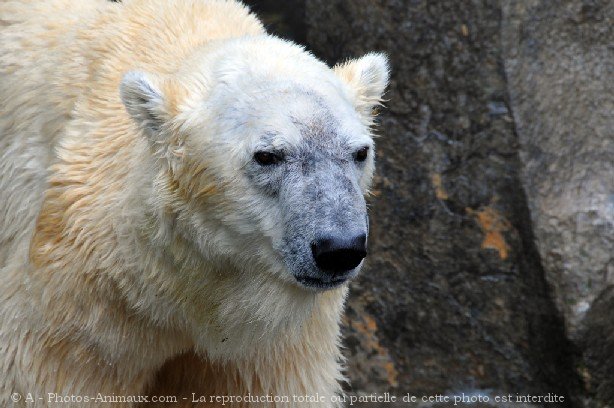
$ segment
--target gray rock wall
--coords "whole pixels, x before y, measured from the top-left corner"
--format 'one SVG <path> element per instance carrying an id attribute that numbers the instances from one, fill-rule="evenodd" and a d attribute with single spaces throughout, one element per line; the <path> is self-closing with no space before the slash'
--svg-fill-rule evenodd
<path id="1" fill-rule="evenodd" d="M 504 1 L 504 36 L 505 64 L 516 127 L 519 136 L 522 165 L 522 178 L 527 194 L 539 251 L 558 306 L 564 313 L 569 334 L 575 338 L 584 317 L 594 300 L 605 287 L 614 284 L 614 1 L 526 1 Z"/>
<path id="2" fill-rule="evenodd" d="M 614 304 L 612 293 L 614 282 L 614 2 L 606 0 L 544 1 L 504 1 L 503 45 L 509 92 L 520 142 L 523 184 L 527 193 L 537 243 L 548 281 L 553 289 L 554 299 L 565 317 L 566 332 L 580 347 L 585 356 L 578 364 L 589 394 L 595 393 L 600 402 L 614 403 L 614 360 Z"/>

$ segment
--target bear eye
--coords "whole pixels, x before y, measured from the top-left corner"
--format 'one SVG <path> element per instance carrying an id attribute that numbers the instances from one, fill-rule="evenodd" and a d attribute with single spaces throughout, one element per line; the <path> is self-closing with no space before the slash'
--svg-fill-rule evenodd
<path id="1" fill-rule="evenodd" d="M 259 151 L 254 154 L 254 158 L 258 164 L 264 166 L 268 166 L 272 165 L 277 164 L 282 161 L 282 157 L 280 155 L 270 152 L 263 151 Z"/>
<path id="2" fill-rule="evenodd" d="M 360 162 L 364 162 L 366 159 L 368 155 L 369 147 L 366 146 L 362 148 L 355 152 L 354 157 L 355 161 Z"/>

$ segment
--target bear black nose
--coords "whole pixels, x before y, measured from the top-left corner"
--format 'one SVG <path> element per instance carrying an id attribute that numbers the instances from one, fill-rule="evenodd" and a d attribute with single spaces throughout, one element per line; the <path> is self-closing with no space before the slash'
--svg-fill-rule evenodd
<path id="1" fill-rule="evenodd" d="M 312 253 L 316 263 L 319 268 L 328 273 L 334 275 L 351 270 L 358 266 L 362 260 L 366 255 L 366 234 L 363 233 L 358 235 L 344 236 L 330 235 L 318 237 L 312 244 Z"/>

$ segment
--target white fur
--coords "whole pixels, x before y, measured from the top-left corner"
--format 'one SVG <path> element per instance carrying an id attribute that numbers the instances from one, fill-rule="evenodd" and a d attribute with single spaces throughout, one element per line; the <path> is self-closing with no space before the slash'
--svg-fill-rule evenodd
<path id="1" fill-rule="evenodd" d="M 385 56 L 372 54 L 331 70 L 296 45 L 266 35 L 259 21 L 237 2 L 217 0 L 125 0 L 122 5 L 102 1 L 47 0 L 38 2 L 0 1 L 0 402 L 13 406 L 8 396 L 13 392 L 45 398 L 50 391 L 66 395 L 147 395 L 265 394 L 283 395 L 319 393 L 328 397 L 340 393 L 339 322 L 347 287 L 320 293 L 300 288 L 288 274 L 271 244 L 280 236 L 275 207 L 257 196 L 237 170 L 261 140 L 256 136 L 274 128 L 289 130 L 276 143 L 298 144 L 302 138 L 287 125 L 287 116 L 314 114 L 310 103 L 267 98 L 266 92 L 285 93 L 284 77 L 294 86 L 315 92 L 336 108 L 335 115 L 351 146 L 371 145 L 369 105 L 378 103 L 389 76 Z M 373 171 L 373 157 L 358 176 L 365 194 Z"/>

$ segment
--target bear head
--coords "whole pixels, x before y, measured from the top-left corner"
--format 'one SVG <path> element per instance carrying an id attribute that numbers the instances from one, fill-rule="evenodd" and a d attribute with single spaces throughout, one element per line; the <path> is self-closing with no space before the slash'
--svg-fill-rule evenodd
<path id="1" fill-rule="evenodd" d="M 297 45 L 270 36 L 261 36 L 213 42 L 188 59 L 177 72 L 161 74 L 144 69 L 125 73 L 120 88 L 122 102 L 145 138 L 162 171 L 153 182 L 160 205 L 172 212 L 183 236 L 203 257 L 219 264 L 232 264 L 237 271 L 262 274 L 312 292 L 339 287 L 357 274 L 367 251 L 368 220 L 365 199 L 374 172 L 373 108 L 380 103 L 389 75 L 387 58 L 377 52 L 330 68 Z"/>

